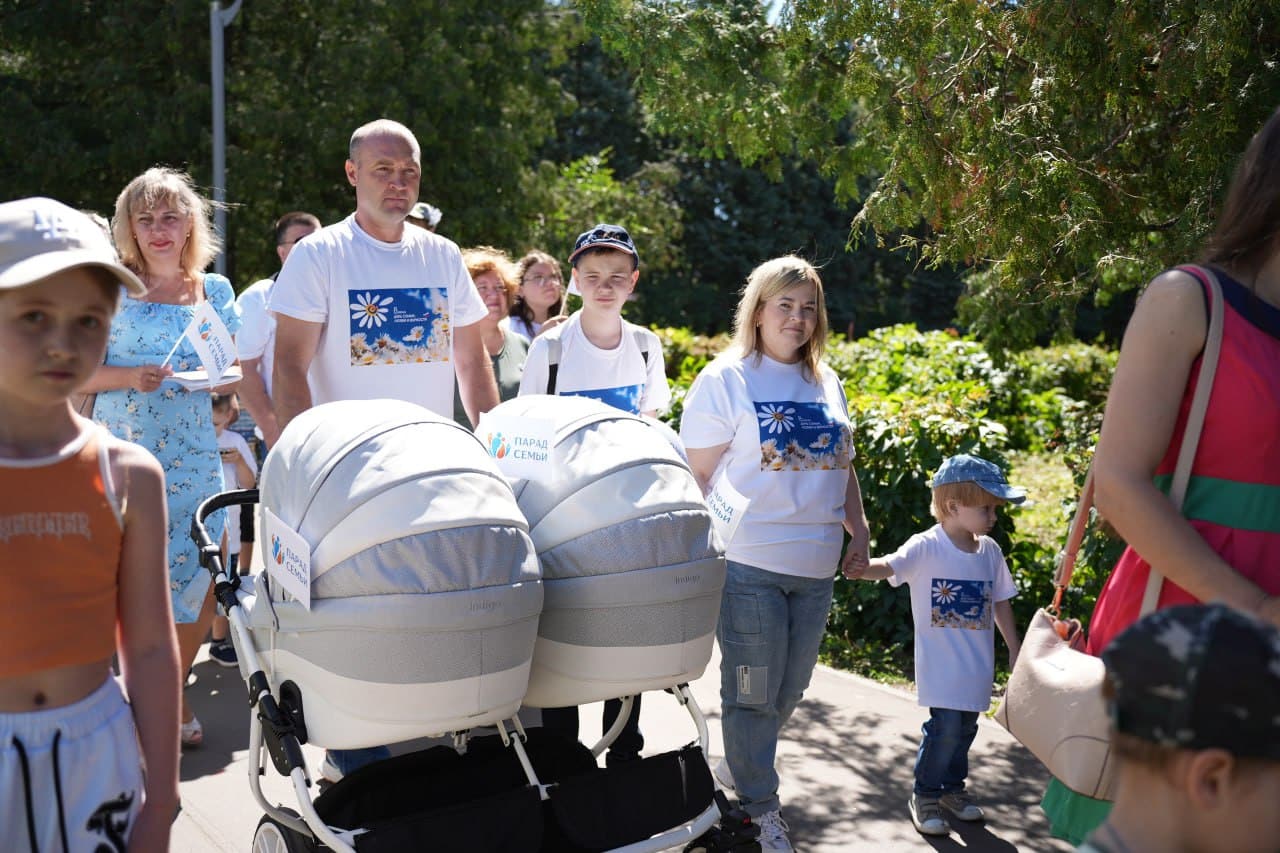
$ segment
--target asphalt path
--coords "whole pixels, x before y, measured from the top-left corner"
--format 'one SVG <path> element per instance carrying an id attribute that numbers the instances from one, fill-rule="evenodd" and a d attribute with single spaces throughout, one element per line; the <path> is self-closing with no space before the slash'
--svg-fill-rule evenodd
<path id="1" fill-rule="evenodd" d="M 986 821 L 970 824 L 954 821 L 952 835 L 938 838 L 917 834 L 905 807 L 911 788 L 913 762 L 926 712 L 910 692 L 819 666 L 806 696 L 783 734 L 778 756 L 784 816 L 791 826 L 791 838 L 799 853 L 834 853 L 838 851 L 965 851 L 969 853 L 1013 853 L 1017 851 L 1071 851 L 1071 845 L 1050 838 L 1038 803 L 1048 778 L 1042 766 L 994 722 L 981 717 L 977 739 L 971 751 L 969 790 L 987 811 Z M 194 669 L 197 678 L 187 693 L 205 727 L 204 745 L 184 753 L 181 766 L 182 811 L 174 825 L 172 851 L 249 851 L 262 812 L 250 793 L 248 751 L 249 707 L 239 671 L 212 663 L 203 649 Z M 693 740 L 694 730 L 686 712 L 666 693 L 645 695 L 641 720 L 647 755 L 677 747 Z M 719 723 L 718 656 L 714 656 L 705 673 L 690 688 L 709 721 L 711 764 L 723 754 Z M 292 790 L 269 764 L 262 782 L 268 800 L 288 806 L 297 803 Z M 584 743 L 599 737 L 599 707 L 585 706 L 581 714 Z M 322 754 L 318 747 L 303 746 L 314 774 Z"/>

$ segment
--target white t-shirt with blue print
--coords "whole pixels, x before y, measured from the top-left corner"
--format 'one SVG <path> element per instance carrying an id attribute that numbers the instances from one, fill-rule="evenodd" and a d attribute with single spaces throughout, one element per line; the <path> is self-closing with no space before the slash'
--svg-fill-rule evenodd
<path id="1" fill-rule="evenodd" d="M 1000 548 L 990 537 L 980 536 L 976 553 L 959 550 L 939 524 L 922 533 L 915 534 L 893 554 L 886 558 L 895 573 L 887 580 L 895 587 L 905 582 L 910 586 L 915 639 L 915 676 L 920 706 L 984 712 L 989 709 L 994 675 L 994 603 L 1012 598 L 1017 591 Z"/>
<path id="2" fill-rule="evenodd" d="M 268 310 L 308 322 L 324 324 L 308 376 L 313 405 L 339 400 L 390 398 L 416 403 L 448 419 L 453 415 L 454 380 L 453 330 L 479 322 L 488 313 L 453 242 L 426 230 L 407 224 L 400 240 L 392 244 L 378 240 L 361 229 L 352 214 L 339 223 L 324 228 L 294 246 L 270 292 Z"/>
<path id="3" fill-rule="evenodd" d="M 837 375 L 824 364 L 816 381 L 805 380 L 801 364 L 785 364 L 764 356 L 723 354 L 702 370 L 685 398 L 680 435 L 688 449 L 729 445 L 710 481 L 713 491 L 723 478 L 750 501 L 725 551 L 728 559 L 783 574 L 812 578 L 831 578 L 837 569 L 843 538 L 844 505 L 853 452 L 846 400 Z"/>
<path id="4" fill-rule="evenodd" d="M 621 343 L 611 350 L 600 349 L 590 342 L 582 330 L 579 310 L 562 324 L 534 338 L 528 352 L 519 391 L 520 395 L 546 393 L 549 379 L 548 341 L 559 339 L 561 350 L 557 371 L 556 394 L 563 396 L 585 396 L 600 400 L 616 408 L 634 414 L 650 411 L 664 412 L 670 402 L 670 391 L 666 378 L 661 342 L 652 331 L 623 320 Z M 637 331 L 647 339 L 647 358 L 643 355 L 636 338 Z"/>

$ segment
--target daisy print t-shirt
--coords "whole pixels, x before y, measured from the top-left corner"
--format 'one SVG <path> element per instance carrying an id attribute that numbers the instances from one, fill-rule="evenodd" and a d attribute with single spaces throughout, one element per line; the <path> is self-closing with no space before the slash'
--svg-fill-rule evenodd
<path id="1" fill-rule="evenodd" d="M 957 548 L 939 524 L 913 537 L 887 559 L 894 572 L 888 581 L 896 587 L 906 582 L 910 588 L 915 635 L 915 675 L 920 706 L 984 712 L 989 709 L 994 673 L 994 603 L 1012 598 L 1017 591 L 999 546 L 988 536 L 979 537 L 977 552 L 970 553 Z"/>
<path id="2" fill-rule="evenodd" d="M 454 374 L 452 353 L 453 329 L 479 321 L 487 312 L 453 242 L 423 229 L 407 226 L 400 241 L 390 244 L 375 239 L 360 228 L 352 216 L 309 237 L 293 249 L 270 294 L 269 310 L 305 321 L 325 323 L 309 375 L 313 404 L 349 399 L 393 398 L 416 403 L 446 417 L 452 417 Z"/>
<path id="3" fill-rule="evenodd" d="M 805 380 L 801 365 L 780 363 L 765 356 L 724 354 L 701 371 L 684 402 L 680 436 L 688 449 L 729 445 L 710 483 L 713 493 L 722 480 L 750 501 L 725 550 L 728 559 L 785 574 L 816 578 L 832 577 L 837 568 L 842 541 L 845 498 L 853 453 L 846 401 L 836 374 L 823 364 L 816 381 Z"/>

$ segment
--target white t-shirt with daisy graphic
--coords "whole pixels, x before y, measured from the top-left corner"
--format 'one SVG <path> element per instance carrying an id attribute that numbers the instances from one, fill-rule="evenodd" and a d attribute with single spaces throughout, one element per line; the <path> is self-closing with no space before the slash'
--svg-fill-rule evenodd
<path id="1" fill-rule="evenodd" d="M 749 502 L 726 548 L 727 559 L 783 574 L 813 578 L 833 577 L 840 557 L 845 499 L 853 452 L 846 400 L 837 375 L 824 364 L 816 381 L 805 380 L 801 364 L 785 364 L 761 355 L 742 356 L 730 353 L 719 356 L 700 372 L 684 401 L 680 435 L 687 448 L 705 448 L 729 444 L 709 484 L 713 493 L 724 478 Z"/>
<path id="2" fill-rule="evenodd" d="M 399 242 L 385 243 L 361 230 L 352 214 L 340 223 L 323 228 L 295 246 L 270 292 L 268 310 L 309 322 L 325 323 L 309 373 L 313 405 L 339 400 L 390 398 L 416 403 L 448 418 L 452 417 L 454 381 L 452 328 L 474 324 L 488 313 L 461 259 L 457 244 L 426 230 L 407 225 Z"/>
<path id="3" fill-rule="evenodd" d="M 977 552 L 970 553 L 957 548 L 940 524 L 913 536 L 894 553 L 886 558 L 894 573 L 888 580 L 894 587 L 906 582 L 910 587 L 915 640 L 915 676 L 920 706 L 984 712 L 989 710 L 994 673 L 994 604 L 1014 597 L 1017 591 L 1000 547 L 988 536 L 979 536 Z"/>

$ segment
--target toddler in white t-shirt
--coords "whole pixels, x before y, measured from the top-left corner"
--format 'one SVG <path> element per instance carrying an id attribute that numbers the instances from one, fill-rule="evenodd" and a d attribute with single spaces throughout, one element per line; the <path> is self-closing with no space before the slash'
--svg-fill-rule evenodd
<path id="1" fill-rule="evenodd" d="M 909 584 L 915 628 L 915 673 L 920 706 L 930 708 L 915 766 L 915 781 L 909 808 L 915 829 L 927 835 L 945 835 L 951 830 L 942 813 L 943 807 L 961 821 L 982 820 L 983 812 L 965 792 L 969 749 L 977 733 L 977 715 L 989 709 L 994 671 L 994 621 L 1010 650 L 1010 666 L 1017 658 L 1020 642 L 1009 600 L 1017 592 L 1000 548 L 987 534 L 995 524 L 997 507 L 1007 502 L 1018 504 L 1025 500 L 1025 490 L 1010 486 L 998 466 L 975 456 L 963 454 L 946 459 L 933 477 L 931 511 L 939 524 L 915 535 L 890 556 L 849 563 L 846 577 Z"/>
<path id="2" fill-rule="evenodd" d="M 252 488 L 256 481 L 257 466 L 247 442 L 240 434 L 229 428 L 238 418 L 240 409 L 236 394 L 212 394 L 213 421 L 223 469 L 224 485 L 227 490 Z M 236 652 L 229 636 L 229 627 L 226 616 L 215 615 L 211 628 L 210 659 L 221 666 L 232 667 L 238 664 Z M 241 514 L 238 506 L 226 510 L 227 519 L 224 548 L 224 564 L 229 574 L 233 574 L 247 566 L 247 556 L 244 565 L 239 562 L 241 550 Z"/>

